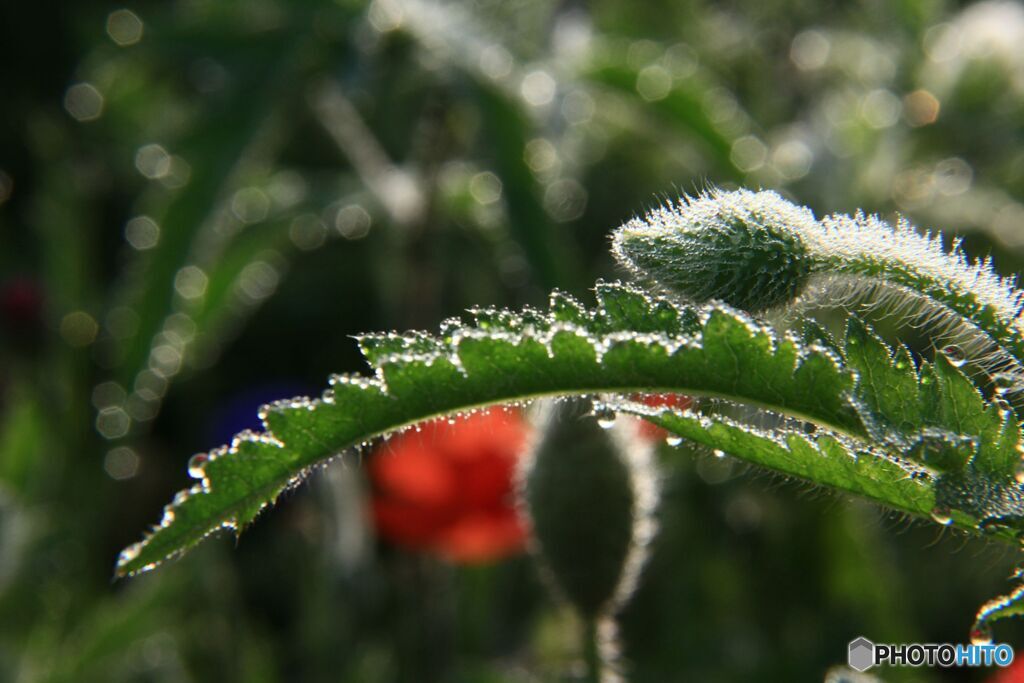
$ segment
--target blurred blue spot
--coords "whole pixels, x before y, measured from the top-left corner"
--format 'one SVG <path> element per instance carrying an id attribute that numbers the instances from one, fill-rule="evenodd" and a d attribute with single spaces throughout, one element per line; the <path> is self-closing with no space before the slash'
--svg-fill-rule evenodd
<path id="1" fill-rule="evenodd" d="M 260 407 L 278 400 L 311 395 L 315 393 L 309 386 L 296 381 L 281 381 L 253 386 L 236 393 L 226 400 L 213 413 L 208 426 L 208 432 L 211 444 L 229 444 L 234 435 L 244 430 L 262 431 L 262 425 L 258 415 Z"/>

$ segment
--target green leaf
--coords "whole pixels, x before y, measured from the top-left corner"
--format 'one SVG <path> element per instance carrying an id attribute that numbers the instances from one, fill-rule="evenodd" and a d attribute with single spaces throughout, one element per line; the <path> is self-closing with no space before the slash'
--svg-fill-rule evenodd
<path id="1" fill-rule="evenodd" d="M 614 409 L 639 415 L 676 435 L 737 456 L 764 467 L 868 498 L 902 511 L 1018 542 L 1024 523 L 1024 490 L 1017 479 L 1021 466 L 1021 427 L 1014 412 L 997 401 L 988 404 L 958 364 L 940 353 L 933 364 L 924 363 L 918 376 L 909 351 L 901 345 L 895 353 L 858 318 L 849 320 L 844 348 L 839 349 L 821 327 L 811 321 L 804 326 L 803 337 L 808 344 L 821 344 L 840 354 L 857 376 L 854 402 L 877 444 L 872 447 L 862 442 L 827 434 L 813 437 L 793 431 L 762 432 L 722 417 L 682 415 L 636 403 L 614 403 Z M 988 601 L 978 611 L 971 638 L 976 642 L 989 642 L 994 621 L 1024 614 L 1024 582 L 1007 594 Z M 1024 579 L 1024 566 L 1012 578 Z"/>
<path id="2" fill-rule="evenodd" d="M 312 467 L 353 448 L 427 419 L 483 406 L 552 396 L 610 394 L 602 400 L 617 410 L 637 413 L 674 433 L 776 471 L 867 498 L 891 508 L 1006 539 L 1016 538 L 1024 524 L 1024 493 L 1014 477 L 1020 433 L 1016 418 L 998 405 L 986 403 L 961 370 L 942 356 L 917 372 L 906 348 L 893 352 L 860 321 L 851 321 L 843 349 L 832 343 L 822 330 L 805 330 L 806 345 L 791 335 L 781 336 L 740 312 L 716 306 L 683 307 L 622 284 L 597 284 L 598 305 L 590 310 L 566 294 L 554 292 L 547 311 L 472 310 L 470 323 L 447 320 L 439 337 L 423 332 L 364 336 L 359 341 L 374 376 L 336 375 L 322 398 L 282 401 L 263 409 L 265 432 L 240 434 L 230 445 L 193 458 L 189 470 L 201 483 L 179 494 L 152 535 L 121 553 L 118 574 L 136 573 L 190 547 L 220 527 L 240 529 Z M 774 430 L 759 429 L 729 418 L 648 408 L 617 397 L 638 392 L 706 396 L 754 407 L 816 425 L 813 436 L 784 418 Z"/>
<path id="3" fill-rule="evenodd" d="M 844 351 L 847 362 L 859 374 L 858 395 L 869 413 L 874 417 L 874 428 L 885 433 L 904 435 L 914 432 L 921 428 L 923 406 L 919 388 L 919 381 L 913 361 L 904 347 L 899 348 L 898 358 L 894 360 L 888 347 L 858 318 L 854 316 L 848 320 Z"/>
<path id="4" fill-rule="evenodd" d="M 969 528 L 979 528 L 1011 537 L 1016 534 L 1003 527 L 1018 527 L 1024 517 L 1024 493 L 1014 477 L 1019 460 L 1020 429 L 1015 414 L 995 403 L 988 403 L 961 368 L 962 363 L 951 361 L 944 352 L 937 355 L 934 363 L 922 363 L 919 376 L 907 349 L 901 346 L 895 353 L 859 319 L 852 317 L 848 322 L 844 353 L 848 366 L 858 374 L 855 402 L 873 438 L 882 448 L 926 467 L 934 474 L 934 511 L 939 518 L 949 518 Z"/>
<path id="5" fill-rule="evenodd" d="M 446 324 L 443 339 L 424 334 L 372 336 L 360 340 L 376 376 L 336 376 L 323 398 L 283 401 L 263 409 L 266 432 L 240 434 L 231 445 L 194 458 L 189 469 L 201 482 L 180 494 L 166 509 L 163 521 L 145 540 L 123 551 L 116 570 L 122 575 L 138 572 L 190 547 L 218 528 L 242 529 L 283 490 L 298 480 L 307 470 L 349 449 L 428 418 L 487 405 L 554 395 L 647 392 L 673 392 L 716 397 L 758 406 L 813 422 L 838 434 L 865 437 L 865 429 L 849 398 L 855 378 L 830 351 L 805 348 L 792 339 L 781 339 L 743 314 L 721 308 L 683 309 L 625 286 L 601 284 L 599 306 L 589 311 L 565 295 L 554 294 L 549 312 L 524 311 L 521 315 L 477 312 L 477 325 Z M 640 332 L 614 328 L 615 316 L 603 302 L 643 301 L 647 316 L 661 321 L 662 332 Z"/>
<path id="6" fill-rule="evenodd" d="M 725 417 L 678 413 L 633 402 L 612 402 L 615 410 L 640 416 L 676 435 L 786 475 L 794 476 L 836 489 L 859 495 L 907 513 L 929 516 L 935 500 L 927 471 L 908 460 L 894 457 L 856 440 L 831 433 L 811 435 L 792 430 L 763 431 Z"/>

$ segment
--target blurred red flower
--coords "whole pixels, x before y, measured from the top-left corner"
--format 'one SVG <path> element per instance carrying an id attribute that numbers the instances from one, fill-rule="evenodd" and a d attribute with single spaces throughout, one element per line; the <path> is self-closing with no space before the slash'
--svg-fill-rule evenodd
<path id="1" fill-rule="evenodd" d="M 994 674 L 987 679 L 987 683 L 1024 683 L 1024 658 L 1018 658 L 1010 666 L 1004 669 L 997 670 Z"/>
<path id="2" fill-rule="evenodd" d="M 522 551 L 525 546 L 526 529 L 515 504 L 514 485 L 517 462 L 526 445 L 529 428 L 520 412 L 493 408 L 450 422 L 446 418 L 421 424 L 420 431 L 408 430 L 380 446 L 368 468 L 374 487 L 372 513 L 379 534 L 398 545 L 437 553 L 456 563 L 477 563 L 491 561 Z"/>
<path id="3" fill-rule="evenodd" d="M 685 410 L 691 406 L 692 398 L 679 394 L 668 393 L 670 394 L 646 394 L 635 397 L 642 403 L 654 407 L 666 406 L 680 410 Z M 638 432 L 640 437 L 653 441 L 660 441 L 668 436 L 668 432 L 653 424 L 644 420 L 639 420 L 639 427 Z"/>
<path id="4" fill-rule="evenodd" d="M 41 315 L 43 303 L 43 294 L 38 282 L 28 277 L 19 277 L 6 282 L 0 289 L 0 309 L 6 322 L 15 325 L 31 323 L 37 320 Z"/>

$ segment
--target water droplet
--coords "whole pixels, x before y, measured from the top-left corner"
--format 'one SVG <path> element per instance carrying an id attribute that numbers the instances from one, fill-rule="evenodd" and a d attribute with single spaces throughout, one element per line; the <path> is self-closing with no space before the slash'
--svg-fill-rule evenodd
<path id="1" fill-rule="evenodd" d="M 594 415 L 599 426 L 604 429 L 609 429 L 614 425 L 616 418 L 615 412 L 607 408 L 602 408 L 595 410 Z"/>
<path id="2" fill-rule="evenodd" d="M 188 461 L 188 472 L 191 477 L 195 479 L 205 479 L 205 474 L 204 468 L 208 460 L 208 456 L 205 454 L 196 454 Z"/>
<path id="3" fill-rule="evenodd" d="M 123 565 L 131 562 L 138 557 L 142 549 L 142 543 L 136 543 L 126 548 L 119 554 L 118 561 L 118 565 Z"/>
<path id="4" fill-rule="evenodd" d="M 717 458 L 724 458 L 726 454 L 723 450 L 718 449 L 714 449 L 713 451 L 713 455 Z"/>
<path id="5" fill-rule="evenodd" d="M 1017 464 L 1014 470 L 1014 477 L 1018 484 L 1024 484 L 1024 461 Z"/>
<path id="6" fill-rule="evenodd" d="M 1014 376 L 1010 373 L 998 373 L 992 376 L 992 380 L 994 391 L 997 396 L 1004 396 L 1010 392 L 1013 388 L 1015 383 Z"/>
<path id="7" fill-rule="evenodd" d="M 955 345 L 950 345 L 945 347 L 942 351 L 943 354 L 954 367 L 962 367 L 967 361 L 966 355 L 960 347 Z"/>
<path id="8" fill-rule="evenodd" d="M 671 434 L 666 437 L 665 442 L 668 446 L 674 447 L 678 446 L 683 442 L 683 438 L 677 435 Z"/>
<path id="9" fill-rule="evenodd" d="M 937 523 L 944 526 L 949 526 L 952 522 L 951 512 L 948 507 L 936 505 L 932 510 L 931 515 L 932 519 Z"/>
<path id="10" fill-rule="evenodd" d="M 987 645 L 991 644 L 993 639 L 990 627 L 986 625 L 979 625 L 972 629 L 970 635 L 970 640 L 973 645 Z"/>
<path id="11" fill-rule="evenodd" d="M 1006 517 L 991 516 L 981 520 L 977 526 L 978 530 L 985 534 L 992 535 L 1005 531 L 1010 528 Z"/>

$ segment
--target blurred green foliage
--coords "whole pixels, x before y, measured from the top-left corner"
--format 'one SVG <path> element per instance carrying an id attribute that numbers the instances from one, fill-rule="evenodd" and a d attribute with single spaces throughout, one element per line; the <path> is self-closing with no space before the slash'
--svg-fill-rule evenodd
<path id="1" fill-rule="evenodd" d="M 185 0 L 118 5 L 44 1 L 0 5 L 0 306 L 0 681 L 550 681 L 572 668 L 578 647 L 565 611 L 546 597 L 528 560 L 462 569 L 376 543 L 365 521 L 366 484 L 352 456 L 293 493 L 236 544 L 216 542 L 141 579 L 110 583 L 114 557 L 185 483 L 187 456 L 227 438 L 261 402 L 279 395 L 319 392 L 328 373 L 360 369 L 353 333 L 431 326 L 469 306 L 540 304 L 554 285 L 581 296 L 598 276 L 616 276 L 606 249 L 609 229 L 665 197 L 715 184 L 772 187 L 822 211 L 901 211 L 918 224 L 964 237 L 970 253 L 993 256 L 1000 272 L 1016 272 L 1024 261 L 1024 8 L 1011 1 L 895 0 L 829 4 L 778 0 L 674 3 L 505 1 Z M 814 680 L 845 659 L 846 642 L 860 633 L 880 641 L 962 642 L 979 602 L 1003 589 L 1014 556 L 888 516 L 875 509 L 787 485 L 701 453 L 665 452 L 660 532 L 639 590 L 620 618 L 623 654 L 635 680 Z M 1000 638 L 1024 643 L 1020 626 L 1008 626 Z M 942 672 L 917 671 L 914 679 L 945 680 Z"/>

